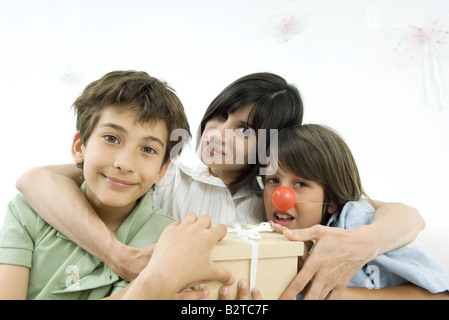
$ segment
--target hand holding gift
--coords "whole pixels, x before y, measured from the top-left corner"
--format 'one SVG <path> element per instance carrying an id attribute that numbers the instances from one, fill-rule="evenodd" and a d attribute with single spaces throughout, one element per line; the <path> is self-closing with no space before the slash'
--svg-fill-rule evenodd
<path id="1" fill-rule="evenodd" d="M 162 234 L 156 246 L 152 257 L 147 266 L 136 279 L 126 294 L 125 298 L 136 299 L 171 299 L 180 290 L 208 280 L 216 280 L 225 285 L 230 285 L 234 283 L 234 279 L 230 272 L 212 262 L 210 257 L 212 250 L 219 240 L 225 236 L 227 231 L 224 225 L 211 226 L 211 219 L 207 216 L 203 216 L 198 219 L 194 213 L 189 213 L 181 223 L 175 221 L 167 227 Z"/>

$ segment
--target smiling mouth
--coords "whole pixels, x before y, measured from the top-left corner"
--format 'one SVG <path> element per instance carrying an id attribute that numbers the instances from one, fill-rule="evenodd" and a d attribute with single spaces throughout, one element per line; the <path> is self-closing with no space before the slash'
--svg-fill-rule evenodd
<path id="1" fill-rule="evenodd" d="M 136 185 L 136 184 L 127 180 L 120 179 L 103 175 L 103 176 L 108 183 L 112 186 L 119 189 L 127 189 L 132 187 Z"/>

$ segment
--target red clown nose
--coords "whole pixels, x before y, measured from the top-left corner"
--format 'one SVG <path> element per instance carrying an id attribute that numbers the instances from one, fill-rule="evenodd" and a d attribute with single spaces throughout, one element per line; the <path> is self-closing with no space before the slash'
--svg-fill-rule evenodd
<path id="1" fill-rule="evenodd" d="M 271 197 L 272 204 L 278 209 L 284 211 L 286 211 L 293 207 L 296 202 L 296 198 L 295 194 L 292 189 L 288 187 L 282 186 L 275 189 L 272 194 Z"/>

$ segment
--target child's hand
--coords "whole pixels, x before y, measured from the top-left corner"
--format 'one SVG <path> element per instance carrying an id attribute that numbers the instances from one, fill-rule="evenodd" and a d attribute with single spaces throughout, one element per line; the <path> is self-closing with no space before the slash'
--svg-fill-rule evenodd
<path id="1" fill-rule="evenodd" d="M 124 298 L 137 299 L 171 299 L 181 290 L 207 280 L 218 280 L 227 285 L 233 284 L 234 279 L 230 272 L 214 264 L 210 258 L 213 247 L 225 236 L 227 231 L 225 225 L 219 225 L 212 227 L 210 217 L 204 215 L 198 219 L 194 213 L 189 213 L 181 223 L 177 222 L 171 223 L 163 232 L 156 245 L 151 259 L 146 267 L 136 279 Z"/>
<path id="2" fill-rule="evenodd" d="M 244 280 L 240 280 L 238 284 L 238 295 L 237 300 L 250 300 L 250 293 L 249 286 L 248 282 Z M 219 300 L 231 300 L 230 295 L 230 291 L 228 287 L 224 286 L 220 288 L 219 293 Z M 262 300 L 261 294 L 258 288 L 254 288 L 251 292 L 252 300 Z"/>
<path id="3" fill-rule="evenodd" d="M 210 259 L 210 255 L 213 248 L 226 234 L 226 226 L 220 225 L 212 227 L 210 217 L 204 215 L 198 219 L 194 213 L 189 213 L 181 223 L 175 221 L 167 227 L 162 234 L 156 246 L 148 266 L 157 272 L 169 281 L 175 281 L 178 285 L 178 289 L 185 288 L 201 281 L 210 280 L 218 280 L 226 284 L 232 284 L 234 280 L 231 274 L 226 270 L 214 264 Z"/>

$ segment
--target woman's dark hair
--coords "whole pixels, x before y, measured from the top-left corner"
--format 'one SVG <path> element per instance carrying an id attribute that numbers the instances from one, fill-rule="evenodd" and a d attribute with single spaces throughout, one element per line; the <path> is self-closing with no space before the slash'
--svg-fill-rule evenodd
<path id="1" fill-rule="evenodd" d="M 207 109 L 201 121 L 197 136 L 197 148 L 199 148 L 202 135 L 207 122 L 214 117 L 230 114 L 241 108 L 249 105 L 253 105 L 247 121 L 257 134 L 259 129 L 266 129 L 265 140 L 266 138 L 265 146 L 269 147 L 270 139 L 270 129 L 279 129 L 294 125 L 301 124 L 303 119 L 303 103 L 298 89 L 279 76 L 269 73 L 254 73 L 238 79 L 225 88 L 211 103 Z M 238 190 L 245 186 L 254 186 L 256 189 L 261 190 L 254 181 L 260 167 L 260 162 L 258 158 L 255 164 L 249 164 L 247 169 L 241 175 L 241 177 L 227 187 L 233 192 Z"/>

